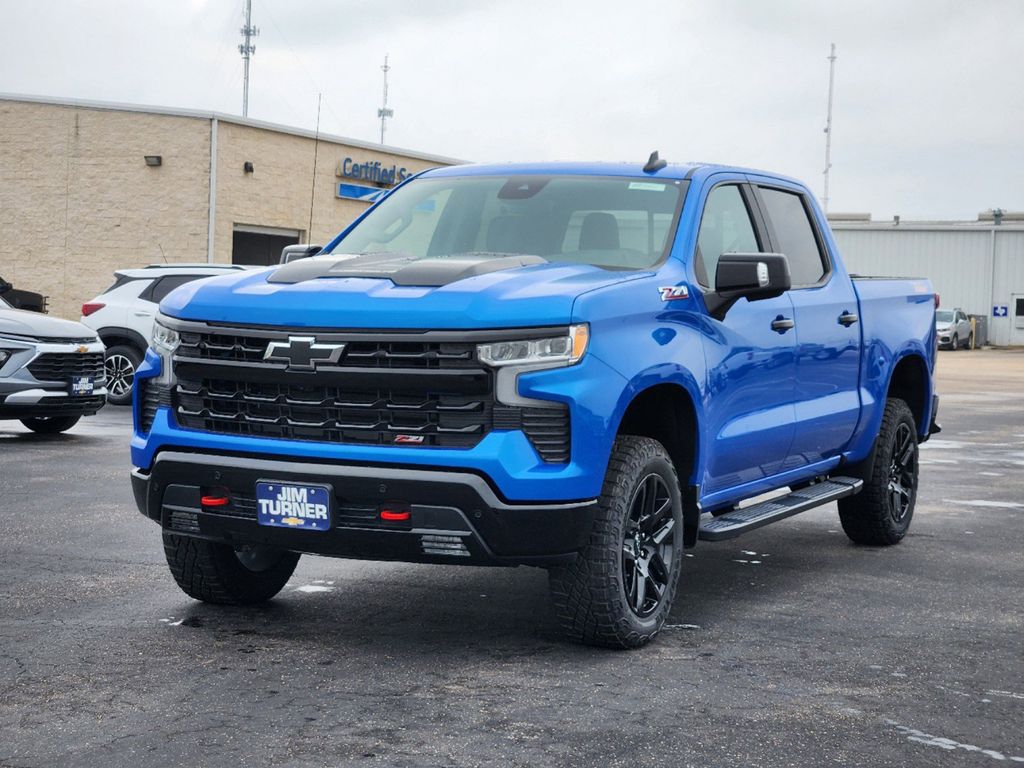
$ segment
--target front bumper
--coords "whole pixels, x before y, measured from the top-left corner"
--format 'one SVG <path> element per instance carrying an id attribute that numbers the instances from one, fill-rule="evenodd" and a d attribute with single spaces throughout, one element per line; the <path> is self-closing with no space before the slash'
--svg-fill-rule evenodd
<path id="1" fill-rule="evenodd" d="M 218 541 L 234 546 L 265 545 L 293 551 L 349 558 L 477 565 L 543 565 L 570 560 L 589 538 L 596 502 L 591 500 L 549 504 L 503 502 L 481 476 L 468 472 L 442 470 L 278 460 L 178 451 L 161 451 L 148 470 L 132 469 L 132 486 L 141 513 L 160 523 L 166 531 Z M 330 531 L 293 530 L 258 525 L 253 497 L 256 482 L 268 480 L 331 486 L 335 509 Z M 409 522 L 393 523 L 381 520 L 376 511 L 384 504 L 401 504 L 412 511 Z M 225 507 L 205 508 L 200 499 L 207 488 L 227 488 L 231 503 Z"/>
<path id="2" fill-rule="evenodd" d="M 32 373 L 32 365 L 39 359 L 49 355 L 72 357 L 84 354 L 101 355 L 105 349 L 99 341 L 80 344 L 76 342 L 15 340 L 4 338 L 1 345 L 12 355 L 0 368 L 0 419 L 14 419 L 57 416 L 92 415 L 105 405 L 107 392 L 104 379 L 97 375 L 93 391 L 87 395 L 70 393 L 70 379 L 62 375 L 58 378 L 40 378 Z"/>

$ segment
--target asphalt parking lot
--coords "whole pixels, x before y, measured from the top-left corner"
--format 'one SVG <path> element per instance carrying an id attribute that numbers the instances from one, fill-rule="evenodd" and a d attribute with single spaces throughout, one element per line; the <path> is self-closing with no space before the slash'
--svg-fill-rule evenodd
<path id="1" fill-rule="evenodd" d="M 941 434 L 923 448 L 921 489 L 911 535 L 891 549 L 854 548 L 841 531 L 834 507 L 817 510 L 725 543 L 700 545 L 688 559 L 673 620 L 655 644 L 635 652 L 608 652 L 565 644 L 553 633 L 546 614 L 546 574 L 534 569 L 497 570 L 351 562 L 305 557 L 282 595 L 260 609 L 224 609 L 193 602 L 176 588 L 164 562 L 158 528 L 135 512 L 128 481 L 129 409 L 108 408 L 60 438 L 35 437 L 16 422 L 0 422 L 0 767 L 73 766 L 580 766 L 976 766 L 1024 763 L 1024 351 L 940 352 Z"/>

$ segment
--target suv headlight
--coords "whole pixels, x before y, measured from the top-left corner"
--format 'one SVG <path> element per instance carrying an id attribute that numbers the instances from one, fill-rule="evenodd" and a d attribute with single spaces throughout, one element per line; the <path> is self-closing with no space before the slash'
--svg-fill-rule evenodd
<path id="1" fill-rule="evenodd" d="M 570 326 L 568 334 L 554 337 L 514 341 L 500 341 L 477 345 L 478 358 L 484 363 L 494 367 L 508 366 L 527 367 L 558 367 L 572 365 L 579 361 L 585 353 L 589 338 L 589 328 L 587 324 Z"/>

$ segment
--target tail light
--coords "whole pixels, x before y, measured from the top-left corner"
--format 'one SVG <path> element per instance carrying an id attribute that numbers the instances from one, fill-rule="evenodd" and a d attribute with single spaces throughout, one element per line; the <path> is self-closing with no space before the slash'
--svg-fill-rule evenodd
<path id="1" fill-rule="evenodd" d="M 87 317 L 105 307 L 105 303 L 93 302 L 86 302 L 88 303 L 83 303 L 81 312 L 82 316 Z"/>

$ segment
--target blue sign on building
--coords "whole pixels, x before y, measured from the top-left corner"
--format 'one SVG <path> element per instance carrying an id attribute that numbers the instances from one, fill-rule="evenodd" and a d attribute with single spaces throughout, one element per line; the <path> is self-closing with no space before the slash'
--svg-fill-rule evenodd
<path id="1" fill-rule="evenodd" d="M 993 317 L 1008 317 L 1008 305 L 994 305 L 993 308 Z"/>
<path id="2" fill-rule="evenodd" d="M 380 188 L 342 182 L 337 185 L 336 196 L 340 198 L 358 200 L 371 203 L 375 202 L 389 190 Z"/>

